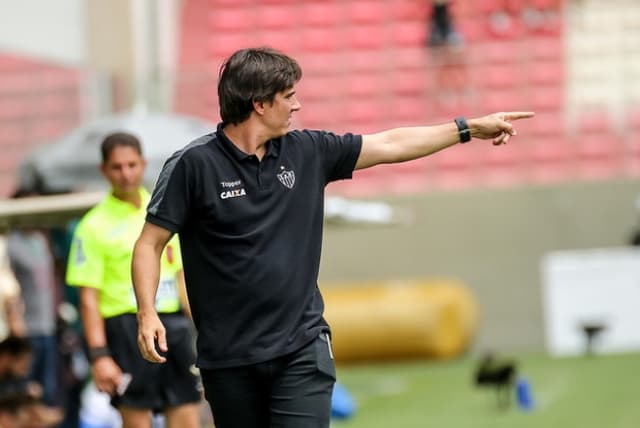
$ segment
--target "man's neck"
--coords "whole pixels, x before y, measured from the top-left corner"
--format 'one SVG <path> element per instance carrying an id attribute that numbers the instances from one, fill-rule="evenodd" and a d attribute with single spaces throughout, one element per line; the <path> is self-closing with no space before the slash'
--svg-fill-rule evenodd
<path id="1" fill-rule="evenodd" d="M 232 124 L 228 124 L 222 129 L 227 137 L 236 147 L 245 153 L 255 155 L 261 160 L 266 152 L 266 144 L 271 138 L 259 129 L 261 128 L 252 124 L 250 119 L 237 125 Z"/>
<path id="2" fill-rule="evenodd" d="M 137 208 L 140 208 L 142 203 L 140 193 L 138 188 L 135 192 L 126 193 L 122 192 L 118 192 L 114 189 L 112 193 L 114 197 L 124 202 L 131 204 Z"/>

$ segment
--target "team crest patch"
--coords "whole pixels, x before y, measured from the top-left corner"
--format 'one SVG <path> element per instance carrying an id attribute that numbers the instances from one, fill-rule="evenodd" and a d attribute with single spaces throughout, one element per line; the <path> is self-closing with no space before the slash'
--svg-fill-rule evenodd
<path id="1" fill-rule="evenodd" d="M 295 175 L 294 171 L 290 170 L 292 171 L 283 170 L 281 173 L 277 174 L 277 177 L 282 184 L 286 187 L 290 189 L 292 189 L 295 183 Z"/>

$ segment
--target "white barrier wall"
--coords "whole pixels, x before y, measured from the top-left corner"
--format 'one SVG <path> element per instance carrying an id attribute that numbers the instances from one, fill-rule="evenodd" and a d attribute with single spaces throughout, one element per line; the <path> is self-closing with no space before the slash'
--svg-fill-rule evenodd
<path id="1" fill-rule="evenodd" d="M 31 0 L 0 0 L 0 49 L 7 51 L 25 54 L 68 64 L 81 64 L 86 61 L 87 49 L 85 32 L 86 14 L 85 7 L 87 2 L 80 0 L 57 0 L 53 1 Z"/>
<path id="2" fill-rule="evenodd" d="M 601 324 L 606 328 L 594 338 L 593 351 L 597 353 L 610 353 L 636 351 L 640 351 L 640 248 L 619 248 L 553 252 L 545 256 L 542 262 L 542 300 L 546 347 L 552 355 L 563 356 L 584 354 L 586 347 L 586 336 L 582 328 L 584 324 Z"/>

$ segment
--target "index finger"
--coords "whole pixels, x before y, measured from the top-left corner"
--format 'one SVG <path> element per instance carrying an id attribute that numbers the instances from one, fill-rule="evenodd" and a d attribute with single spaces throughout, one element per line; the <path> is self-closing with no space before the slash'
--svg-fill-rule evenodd
<path id="1" fill-rule="evenodd" d="M 508 112 L 504 113 L 504 119 L 507 120 L 515 120 L 527 118 L 531 118 L 531 117 L 535 116 L 535 112 Z"/>

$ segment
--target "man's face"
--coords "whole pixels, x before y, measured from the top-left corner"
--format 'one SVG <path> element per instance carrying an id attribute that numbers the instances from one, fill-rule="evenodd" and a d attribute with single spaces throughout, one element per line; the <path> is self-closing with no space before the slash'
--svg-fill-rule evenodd
<path id="1" fill-rule="evenodd" d="M 101 171 L 112 187 L 115 194 L 129 194 L 137 192 L 140 186 L 143 178 L 146 162 L 138 152 L 133 148 L 126 146 L 116 146 L 112 151 L 108 159 L 101 167 Z"/>
<path id="2" fill-rule="evenodd" d="M 296 93 L 294 88 L 290 88 L 276 94 L 273 101 L 264 104 L 265 110 L 264 117 L 265 123 L 276 136 L 284 135 L 288 130 L 291 125 L 293 112 L 297 111 L 302 107 L 296 97 Z"/>

